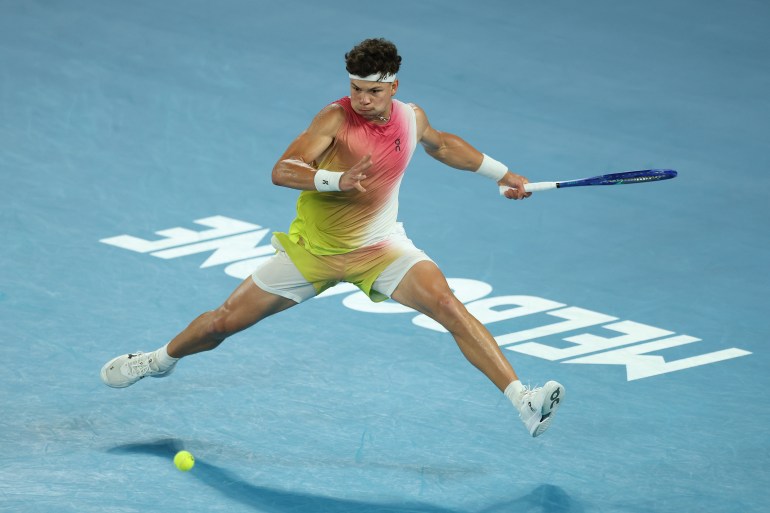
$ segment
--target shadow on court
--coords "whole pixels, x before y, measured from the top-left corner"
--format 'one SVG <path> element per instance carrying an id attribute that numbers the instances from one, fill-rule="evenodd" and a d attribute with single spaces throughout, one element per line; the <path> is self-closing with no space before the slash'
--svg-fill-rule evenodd
<path id="1" fill-rule="evenodd" d="M 190 473 L 197 479 L 229 499 L 251 507 L 258 511 L 274 513 L 316 513 L 320 512 L 329 513 L 466 513 L 466 512 L 418 502 L 398 503 L 379 503 L 359 501 L 292 492 L 254 485 L 244 481 L 234 473 L 196 458 L 195 469 Z M 584 508 L 578 504 L 561 488 L 550 485 L 540 485 L 527 495 L 507 501 L 503 501 L 482 509 L 477 513 L 584 513 Z M 150 442 L 120 445 L 109 449 L 109 453 L 143 453 L 170 459 L 179 451 L 183 449 L 183 444 L 177 439 L 169 438 Z"/>

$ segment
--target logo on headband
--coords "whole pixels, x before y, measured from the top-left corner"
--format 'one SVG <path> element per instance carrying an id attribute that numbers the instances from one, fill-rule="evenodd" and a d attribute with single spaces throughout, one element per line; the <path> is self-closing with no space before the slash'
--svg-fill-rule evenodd
<path id="1" fill-rule="evenodd" d="M 355 80 L 368 81 L 375 82 L 392 83 L 397 79 L 395 74 L 380 73 L 376 73 L 366 76 L 361 76 L 353 74 L 349 74 L 349 78 Z"/>

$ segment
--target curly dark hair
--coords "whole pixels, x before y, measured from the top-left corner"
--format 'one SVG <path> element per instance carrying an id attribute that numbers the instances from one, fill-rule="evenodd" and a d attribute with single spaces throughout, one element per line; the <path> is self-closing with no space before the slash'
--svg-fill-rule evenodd
<path id="1" fill-rule="evenodd" d="M 401 60 L 396 47 L 393 43 L 383 38 L 377 38 L 375 39 L 367 39 L 359 43 L 349 52 L 345 54 L 346 69 L 349 73 L 361 76 L 367 76 L 378 73 L 383 74 L 395 74 L 399 71 Z"/>

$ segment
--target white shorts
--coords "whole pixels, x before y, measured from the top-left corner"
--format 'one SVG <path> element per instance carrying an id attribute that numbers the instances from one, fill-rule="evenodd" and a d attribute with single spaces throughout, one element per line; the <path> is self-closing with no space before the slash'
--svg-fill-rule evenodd
<path id="1" fill-rule="evenodd" d="M 252 279 L 257 286 L 270 293 L 278 295 L 299 303 L 316 296 L 319 292 L 316 286 L 305 278 L 274 236 L 271 243 L 277 250 L 276 254 L 256 269 L 252 275 Z M 372 290 L 379 299 L 372 299 L 378 301 L 390 297 L 409 270 L 417 263 L 423 261 L 432 261 L 422 250 L 418 249 L 406 235 L 399 223 L 399 228 L 388 240 L 398 245 L 401 255 L 384 269 L 376 278 L 372 286 Z M 343 280 L 329 279 L 333 284 Z"/>

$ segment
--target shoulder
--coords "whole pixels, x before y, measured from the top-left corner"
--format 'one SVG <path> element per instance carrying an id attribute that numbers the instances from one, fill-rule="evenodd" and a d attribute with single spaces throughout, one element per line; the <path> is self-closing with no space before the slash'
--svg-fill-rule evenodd
<path id="1" fill-rule="evenodd" d="M 321 117 L 333 119 L 345 119 L 346 108 L 338 102 L 333 102 L 321 109 L 316 117 Z"/>
<path id="2" fill-rule="evenodd" d="M 311 123 L 310 130 L 326 133 L 336 133 L 337 131 L 344 122 L 346 118 L 346 112 L 343 106 L 337 103 L 331 103 L 318 112 Z"/>
<path id="3" fill-rule="evenodd" d="M 424 110 L 418 105 L 414 103 L 408 103 L 408 106 L 414 111 L 416 120 L 418 140 L 420 140 L 425 132 L 430 126 L 427 116 Z"/>
<path id="4" fill-rule="evenodd" d="M 424 110 L 418 105 L 415 103 L 407 103 L 408 106 L 414 111 L 417 116 L 425 116 Z"/>

